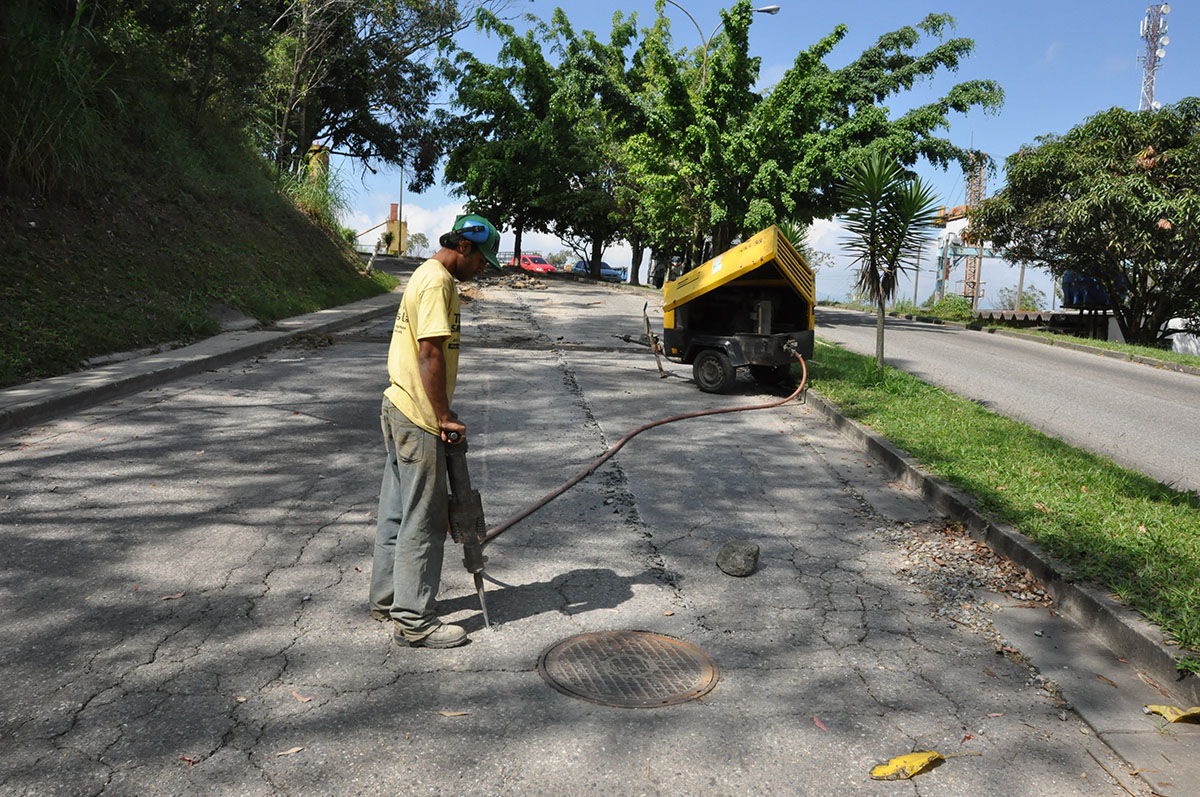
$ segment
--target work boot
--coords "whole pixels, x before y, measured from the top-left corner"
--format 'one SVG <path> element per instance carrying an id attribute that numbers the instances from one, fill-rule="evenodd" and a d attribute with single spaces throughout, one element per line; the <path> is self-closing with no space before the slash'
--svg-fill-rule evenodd
<path id="1" fill-rule="evenodd" d="M 445 648 L 455 647 L 467 643 L 467 633 L 461 626 L 450 624 L 440 624 L 437 628 L 423 637 L 416 639 L 409 639 L 403 636 L 402 632 L 398 629 L 394 632 L 394 637 L 397 642 L 414 647 Z"/>
<path id="2" fill-rule="evenodd" d="M 383 609 L 371 609 L 370 614 L 371 619 L 381 622 L 385 622 L 390 619 L 390 611 Z"/>

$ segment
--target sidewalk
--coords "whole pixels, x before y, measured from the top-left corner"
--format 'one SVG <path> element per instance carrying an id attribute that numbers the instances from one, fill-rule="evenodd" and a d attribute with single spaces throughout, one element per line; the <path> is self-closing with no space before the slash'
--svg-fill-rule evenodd
<path id="1" fill-rule="evenodd" d="M 107 400 L 160 384 L 166 381 L 193 375 L 280 348 L 301 335 L 331 333 L 369 319 L 394 313 L 401 299 L 399 291 L 300 316 L 280 320 L 268 326 L 250 330 L 225 332 L 187 346 L 146 356 L 111 363 L 87 370 L 28 383 L 0 391 L 0 432 L 27 426 Z"/>

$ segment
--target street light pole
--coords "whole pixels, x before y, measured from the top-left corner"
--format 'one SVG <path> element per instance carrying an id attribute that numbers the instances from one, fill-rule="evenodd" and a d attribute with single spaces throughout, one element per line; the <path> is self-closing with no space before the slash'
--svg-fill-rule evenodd
<path id="1" fill-rule="evenodd" d="M 693 23 L 702 39 L 703 51 L 702 71 L 700 83 L 702 90 L 706 83 L 708 56 L 710 42 L 724 24 L 724 19 L 719 23 L 707 37 L 695 18 L 679 3 L 674 0 L 664 0 L 683 12 Z M 777 14 L 780 10 L 779 5 L 768 5 L 753 9 L 753 13 Z"/>

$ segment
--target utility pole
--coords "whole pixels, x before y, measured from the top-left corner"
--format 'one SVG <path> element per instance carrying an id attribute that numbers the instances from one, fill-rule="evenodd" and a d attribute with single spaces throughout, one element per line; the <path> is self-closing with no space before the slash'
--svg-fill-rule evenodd
<path id="1" fill-rule="evenodd" d="M 914 309 L 919 307 L 919 292 L 918 288 L 919 284 L 920 266 L 920 261 L 923 248 L 917 252 L 916 267 L 914 271 L 914 292 L 913 299 Z"/>
<path id="2" fill-rule="evenodd" d="M 1143 64 L 1143 73 L 1139 111 L 1158 110 L 1163 103 L 1155 100 L 1155 89 L 1156 75 L 1159 63 L 1166 55 L 1165 47 L 1171 42 L 1167 34 L 1168 26 L 1165 18 L 1170 12 L 1170 6 L 1166 2 L 1148 6 L 1145 16 L 1140 24 L 1140 36 L 1145 42 L 1144 54 L 1137 59 Z"/>

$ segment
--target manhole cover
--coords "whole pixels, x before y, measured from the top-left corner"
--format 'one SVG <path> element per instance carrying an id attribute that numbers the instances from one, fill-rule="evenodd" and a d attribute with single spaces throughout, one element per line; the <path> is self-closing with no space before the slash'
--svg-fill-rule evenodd
<path id="1" fill-rule="evenodd" d="M 711 691 L 720 676 L 717 665 L 705 652 L 688 642 L 658 634 L 641 631 L 610 631 L 580 634 L 555 643 L 540 655 L 538 668 L 543 679 L 556 690 L 574 697 L 609 706 L 639 708 L 673 705 L 696 699 Z"/>

